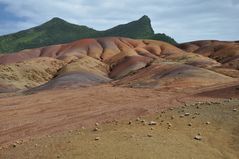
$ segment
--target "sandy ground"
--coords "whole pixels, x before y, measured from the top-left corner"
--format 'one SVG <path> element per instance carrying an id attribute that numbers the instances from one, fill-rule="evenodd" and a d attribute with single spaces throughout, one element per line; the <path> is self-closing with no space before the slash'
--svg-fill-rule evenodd
<path id="1" fill-rule="evenodd" d="M 99 128 L 97 132 L 90 128 L 60 133 L 56 135 L 38 138 L 27 142 L 14 145 L 0 151 L 0 158 L 15 159 L 15 158 L 44 159 L 64 158 L 65 159 L 90 159 L 94 158 L 101 159 L 123 158 L 136 159 L 146 158 L 157 159 L 161 158 L 166 159 L 239 159 L 239 150 L 239 99 L 225 100 L 217 103 L 208 101 L 203 103 L 189 104 L 177 108 L 165 110 L 154 115 L 148 115 L 137 119 L 129 120 L 125 120 L 118 122 L 112 122 L 95 126 Z M 147 125 L 151 121 L 155 121 L 157 125 Z M 201 137 L 201 140 L 196 140 L 195 136 Z"/>
<path id="2" fill-rule="evenodd" d="M 28 158 L 54 158 L 57 153 L 66 158 L 76 158 L 83 155 L 83 158 L 97 158 L 98 154 L 101 158 L 112 158 L 112 155 L 117 154 L 115 158 L 156 158 L 161 155 L 164 158 L 196 158 L 195 155 L 199 158 L 205 158 L 208 154 L 210 158 L 237 158 L 238 154 L 232 150 L 238 148 L 238 114 L 232 111 L 235 106 L 238 110 L 239 88 L 238 90 L 239 82 L 234 82 L 197 89 L 185 89 L 170 88 L 158 89 L 139 89 L 123 87 L 115 87 L 109 84 L 82 88 L 53 90 L 26 95 L 22 94 L 3 94 L 0 99 L 0 146 L 1 152 L 0 158 L 25 158 L 24 155 Z M 169 134 L 167 129 L 157 129 L 153 131 L 154 140 L 148 138 L 147 134 L 151 128 L 134 123 L 132 128 L 122 122 L 119 127 L 114 127 L 111 123 L 133 120 L 140 116 L 147 116 L 155 118 L 155 115 L 172 107 L 178 108 L 166 114 L 176 117 L 171 121 L 173 126 Z M 196 102 L 209 102 L 226 102 L 217 107 L 218 103 L 213 107 L 206 106 L 199 109 L 204 115 L 196 118 L 195 123 L 188 129 L 187 124 L 192 120 L 183 120 L 191 118 L 184 118 L 179 120 L 178 116 L 183 113 L 179 107 L 192 104 Z M 102 134 L 102 145 L 97 143 L 91 138 L 98 134 L 88 131 L 94 129 L 96 121 L 104 126 L 106 131 L 100 131 Z M 76 136 L 71 134 L 64 139 L 62 133 L 81 129 L 83 127 L 87 128 L 84 136 Z M 195 142 L 192 137 L 201 132 L 209 135 L 200 142 Z M 69 147 L 63 143 L 70 139 L 74 140 L 76 137 L 75 147 Z M 205 128 L 205 123 L 207 120 L 213 123 L 209 133 Z M 45 139 L 44 136 L 54 135 L 57 138 L 56 134 L 60 134 L 59 138 Z M 188 107 L 190 114 L 195 112 L 194 107 Z M 48 146 L 35 149 L 34 144 Z M 181 151 L 189 153 L 192 147 L 192 155 L 187 155 Z M 211 139 L 216 134 L 219 136 L 215 140 Z M 129 136 L 134 135 L 134 131 L 136 138 L 130 139 Z M 169 147 L 164 147 L 165 145 L 162 139 L 164 139 Z M 30 140 L 39 138 L 33 142 Z M 12 145 L 17 146 L 13 150 Z M 84 148 L 79 146 L 84 144 Z M 230 98 L 236 99 L 231 101 Z M 163 123 L 164 127 L 166 119 Z M 225 154 L 222 150 L 226 150 Z M 201 153 L 204 157 L 200 157 Z"/>

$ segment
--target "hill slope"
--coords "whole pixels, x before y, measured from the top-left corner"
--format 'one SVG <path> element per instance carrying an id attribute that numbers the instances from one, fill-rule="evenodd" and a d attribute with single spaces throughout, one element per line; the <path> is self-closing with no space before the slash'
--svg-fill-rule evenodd
<path id="1" fill-rule="evenodd" d="M 152 40 L 137 40 L 128 38 L 110 37 L 105 38 L 84 39 L 61 45 L 53 45 L 40 48 L 24 50 L 17 53 L 9 54 L 0 56 L 0 64 L 2 64 L 0 71 L 0 92 L 10 92 L 13 90 L 25 90 L 31 88 L 30 92 L 45 90 L 66 88 L 69 89 L 96 85 L 109 82 L 115 86 L 119 86 L 135 88 L 151 88 L 180 89 L 185 87 L 190 88 L 196 88 L 226 82 L 234 81 L 234 79 L 222 73 L 217 73 L 210 70 L 216 67 L 220 67 L 222 64 L 208 57 L 192 53 L 186 52 L 174 46 L 164 42 Z M 234 74 L 238 74 L 238 71 L 232 68 Z"/>
<path id="2" fill-rule="evenodd" d="M 152 39 L 165 41 L 173 44 L 177 44 L 175 40 L 164 34 L 154 34 L 149 17 L 143 16 L 138 20 L 125 24 L 119 25 L 110 29 L 103 31 L 98 31 L 93 29 L 86 26 L 72 24 L 65 21 L 59 18 L 54 18 L 47 22 L 39 26 L 29 29 L 12 34 L 0 36 L 0 53 L 6 53 L 19 51 L 25 49 L 34 48 L 56 44 L 60 44 L 69 42 L 85 38 L 93 38 L 102 37 L 117 36 L 133 38 L 140 39 Z"/>

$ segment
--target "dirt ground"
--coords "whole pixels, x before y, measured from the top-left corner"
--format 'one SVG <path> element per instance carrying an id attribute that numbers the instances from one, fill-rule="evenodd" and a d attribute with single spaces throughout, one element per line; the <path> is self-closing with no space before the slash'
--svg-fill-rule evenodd
<path id="1" fill-rule="evenodd" d="M 238 82 L 234 82 L 197 89 L 179 89 L 175 88 L 153 89 L 141 89 L 122 87 L 115 87 L 109 84 L 82 88 L 53 90 L 49 91 L 44 91 L 34 94 L 2 94 L 0 100 L 0 158 L 54 158 L 56 157 L 69 158 L 159 158 L 238 158 L 238 154 L 235 150 L 239 148 L 238 129 L 238 111 L 233 112 L 233 108 L 238 110 L 239 101 L 238 103 L 239 95 Z M 147 116 L 147 122 L 151 117 L 154 121 L 158 116 L 157 123 L 162 123 L 154 126 L 152 131 L 150 126 L 144 126 L 139 122 L 133 122 L 139 116 L 143 117 Z M 103 126 L 103 131 L 92 132 L 96 122 Z M 203 137 L 203 141 L 196 141 L 192 138 L 200 132 Z M 193 104 L 199 102 L 204 102 L 200 109 L 196 109 Z M 190 111 L 190 117 L 179 118 L 186 111 Z M 176 108 L 173 110 L 161 115 L 161 111 L 170 109 L 168 108 Z M 100 136 L 100 142 L 93 141 L 96 136 Z M 168 130 L 166 122 L 171 122 L 172 126 Z M 185 105 L 192 105 L 187 107 L 184 112 L 181 107 Z M 129 126 L 127 122 L 132 120 L 133 124 Z M 147 137 L 148 133 L 152 133 L 152 137 Z M 212 123 L 208 125 L 204 123 L 208 121 Z M 201 115 L 195 115 L 197 110 Z M 192 126 L 186 126 L 192 121 Z M 80 130 L 83 126 L 86 130 Z M 173 120 L 168 118 L 173 116 Z M 194 115 L 196 119 L 191 119 Z M 68 145 L 68 140 L 72 143 Z M 120 124 L 115 125 L 116 121 Z M 69 131 L 74 133 L 67 134 Z M 45 136 L 54 136 L 49 138 Z M 214 104 L 219 102 L 222 104 Z"/>
<path id="2" fill-rule="evenodd" d="M 130 120 L 117 121 L 103 124 L 98 124 L 93 128 L 80 129 L 34 139 L 24 143 L 14 144 L 7 148 L 0 150 L 0 158 L 13 159 L 17 158 L 48 159 L 58 158 L 69 159 L 90 159 L 94 158 L 101 159 L 118 159 L 125 158 L 134 159 L 144 158 L 159 159 L 159 158 L 168 159 L 239 159 L 239 150 L 239 99 L 227 100 L 219 102 L 209 102 L 211 101 L 183 105 L 177 108 L 170 108 L 154 115 L 150 115 Z M 156 125 L 148 125 L 152 121 L 156 122 Z M 93 131 L 96 126 L 98 131 Z M 194 138 L 198 136 L 199 140 Z"/>

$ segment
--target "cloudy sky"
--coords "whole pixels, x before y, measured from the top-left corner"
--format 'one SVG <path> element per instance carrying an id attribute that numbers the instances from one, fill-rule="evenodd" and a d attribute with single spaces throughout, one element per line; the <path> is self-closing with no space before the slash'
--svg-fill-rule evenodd
<path id="1" fill-rule="evenodd" d="M 148 15 L 151 19 L 155 32 L 165 33 L 175 38 L 178 42 L 182 42 L 203 39 L 235 40 L 239 40 L 239 0 L 38 0 L 0 0 L 0 35 L 11 33 L 38 25 L 54 17 L 59 17 L 69 22 L 88 26 L 98 30 L 104 30 L 119 24 L 126 23 L 138 19 L 144 15 Z"/>

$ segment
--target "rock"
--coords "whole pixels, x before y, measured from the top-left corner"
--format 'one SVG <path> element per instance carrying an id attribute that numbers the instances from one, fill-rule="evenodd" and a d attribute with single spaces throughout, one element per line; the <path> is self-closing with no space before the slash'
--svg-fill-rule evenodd
<path id="1" fill-rule="evenodd" d="M 74 131 L 72 130 L 67 131 L 70 133 L 71 133 Z"/>
<path id="2" fill-rule="evenodd" d="M 94 131 L 99 131 L 99 127 L 98 129 L 97 127 L 92 130 Z"/>
<path id="3" fill-rule="evenodd" d="M 193 138 L 196 140 L 202 140 L 202 137 L 199 135 L 197 135 Z"/>
<path id="4" fill-rule="evenodd" d="M 17 142 L 16 140 L 16 144 L 22 144 L 24 142 L 22 140 L 18 140 Z"/>
<path id="5" fill-rule="evenodd" d="M 128 125 L 131 125 L 132 123 L 132 121 L 130 121 L 129 120 Z"/>
<path id="6" fill-rule="evenodd" d="M 154 121 L 150 121 L 148 125 L 157 125 L 157 122 Z"/>
<path id="7" fill-rule="evenodd" d="M 167 124 L 169 128 L 170 126 L 171 128 L 172 124 L 168 122 Z"/>
<path id="8" fill-rule="evenodd" d="M 99 122 L 98 124 L 96 121 L 95 126 L 99 126 Z"/>
<path id="9" fill-rule="evenodd" d="M 149 129 L 154 130 L 154 128 L 152 127 Z"/>
<path id="10" fill-rule="evenodd" d="M 188 126 L 192 126 L 192 123 L 189 123 Z"/>
<path id="11" fill-rule="evenodd" d="M 185 116 L 183 115 L 178 116 L 181 118 L 182 118 Z"/>
<path id="12" fill-rule="evenodd" d="M 96 137 L 95 139 L 96 141 L 100 140 L 100 137 Z"/>
<path id="13" fill-rule="evenodd" d="M 136 121 L 140 121 L 140 120 L 139 116 L 137 119 L 136 117 Z"/>
<path id="14" fill-rule="evenodd" d="M 197 112 L 193 113 L 196 115 L 200 115 L 201 114 Z"/>
<path id="15" fill-rule="evenodd" d="M 82 130 L 86 129 L 83 125 L 81 128 L 82 129 L 84 129 Z"/>
<path id="16" fill-rule="evenodd" d="M 170 110 L 174 110 L 174 108 L 170 108 Z"/>
<path id="17" fill-rule="evenodd" d="M 238 110 L 236 108 L 232 110 L 235 112 Z"/>
<path id="18" fill-rule="evenodd" d="M 189 116 L 191 114 L 189 113 L 185 113 L 184 116 Z"/>
<path id="19" fill-rule="evenodd" d="M 131 138 L 135 138 L 135 135 L 130 135 Z"/>
<path id="20" fill-rule="evenodd" d="M 172 121 L 175 117 L 173 116 L 171 116 Z"/>
<path id="21" fill-rule="evenodd" d="M 146 136 L 151 137 L 152 137 L 152 134 L 149 134 Z"/>
<path id="22" fill-rule="evenodd" d="M 142 118 L 141 122 L 144 123 L 147 121 L 143 119 Z"/>
<path id="23" fill-rule="evenodd" d="M 15 148 L 17 145 L 15 142 L 12 146 Z"/>
<path id="24" fill-rule="evenodd" d="M 208 121 L 205 123 L 208 125 L 211 123 Z"/>

